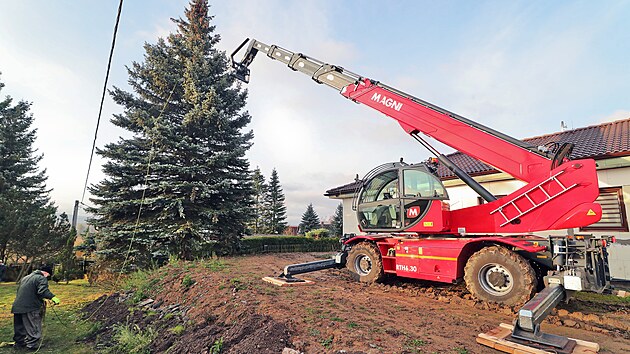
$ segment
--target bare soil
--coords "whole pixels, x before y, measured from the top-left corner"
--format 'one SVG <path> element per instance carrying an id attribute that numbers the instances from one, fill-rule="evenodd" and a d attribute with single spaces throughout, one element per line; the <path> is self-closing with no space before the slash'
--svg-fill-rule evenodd
<path id="1" fill-rule="evenodd" d="M 326 270 L 305 275 L 307 279 L 315 281 L 314 285 L 279 287 L 262 281 L 261 277 L 279 274 L 284 266 L 324 258 L 330 254 L 274 254 L 223 259 L 226 268 L 214 271 L 202 262 L 165 266 L 154 275 L 161 278 L 152 295 L 153 303 L 130 308 L 126 300 L 131 294 L 117 294 L 99 299 L 83 310 L 92 315 L 104 325 L 88 339 L 98 346 L 111 345 L 112 326 L 117 323 L 133 323 L 144 329 L 149 325 L 159 333 L 150 350 L 157 353 L 210 353 L 213 346 L 220 346 L 223 353 L 280 353 L 286 347 L 309 353 L 499 353 L 474 342 L 478 333 L 487 331 L 501 323 L 512 323 L 518 309 L 475 301 L 462 285 L 447 285 L 430 282 L 391 280 L 383 284 L 368 285 L 355 281 L 347 270 Z M 602 353 L 630 353 L 630 310 L 624 304 L 606 305 L 575 301 L 562 306 L 549 317 L 542 329 L 547 332 L 600 343 Z M 186 275 L 195 282 L 186 287 L 182 281 Z M 185 327 L 182 333 L 173 330 L 177 325 Z"/>

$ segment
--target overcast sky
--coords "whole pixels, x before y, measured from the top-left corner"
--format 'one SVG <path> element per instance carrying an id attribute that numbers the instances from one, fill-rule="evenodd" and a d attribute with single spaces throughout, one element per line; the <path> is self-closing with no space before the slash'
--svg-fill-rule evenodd
<path id="1" fill-rule="evenodd" d="M 295 1 L 230 1 L 210 1 L 215 24 L 222 37 L 219 48 L 231 53 L 247 36 L 300 52 L 382 82 L 520 139 L 559 131 L 561 120 L 574 128 L 630 117 L 630 2 L 626 1 Z M 81 199 L 89 158 L 118 1 L 70 1 L 0 0 L 0 80 L 7 84 L 2 94 L 30 101 L 38 131 L 36 147 L 45 155 L 40 167 L 47 169 L 49 187 L 60 211 L 71 213 L 73 200 Z M 247 109 L 251 112 L 254 145 L 248 154 L 252 168 L 259 166 L 267 178 L 275 166 L 286 194 L 289 222 L 295 226 L 310 202 L 323 220 L 331 216 L 338 202 L 322 196 L 326 190 L 352 181 L 356 173 L 363 175 L 376 165 L 404 157 L 409 163 L 427 159 L 428 153 L 403 132 L 395 121 L 342 98 L 337 92 L 260 55 L 253 64 Z M 169 18 L 183 16 L 187 1 L 159 0 L 127 0 L 124 4 L 109 86 L 128 87 L 125 66 L 143 59 L 143 42 L 153 43 L 176 28 Z M 107 97 L 97 143 L 100 148 L 125 133 L 108 122 L 111 115 L 122 110 Z M 93 185 L 103 178 L 97 156 L 88 182 Z"/>

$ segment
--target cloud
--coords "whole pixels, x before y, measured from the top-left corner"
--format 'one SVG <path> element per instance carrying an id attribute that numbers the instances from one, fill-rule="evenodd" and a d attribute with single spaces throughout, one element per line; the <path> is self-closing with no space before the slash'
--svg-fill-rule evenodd
<path id="1" fill-rule="evenodd" d="M 248 36 L 364 74 L 517 138 L 549 133 L 557 129 L 561 119 L 578 127 L 592 124 L 608 113 L 606 120 L 628 117 L 630 112 L 622 97 L 629 83 L 625 65 L 605 65 L 615 59 L 600 45 L 611 38 L 624 39 L 604 30 L 625 24 L 624 11 L 613 5 L 586 12 L 584 3 L 549 5 L 508 3 L 500 6 L 479 6 L 458 23 L 406 23 L 384 10 L 377 26 L 363 15 L 379 12 L 365 3 L 353 19 L 342 13 L 356 6 L 332 1 L 303 1 L 297 2 L 244 0 L 216 2 L 210 10 L 222 40 L 217 47 L 229 54 Z M 332 214 L 338 202 L 322 196 L 326 190 L 352 181 L 357 173 L 362 176 L 377 165 L 404 157 L 409 163 L 424 160 L 429 154 L 401 130 L 397 123 L 373 110 L 348 101 L 334 91 L 259 54 L 253 64 L 247 109 L 251 112 L 255 144 L 248 153 L 252 167 L 260 166 L 267 178 L 275 166 L 285 189 L 290 224 L 297 224 L 308 203 L 313 203 L 321 218 Z M 48 169 L 54 199 L 69 212 L 73 200 L 81 194 L 93 135 L 111 29 L 111 18 L 98 31 L 94 26 L 77 36 L 50 46 L 52 35 L 40 29 L 50 27 L 56 17 L 33 13 L 41 19 L 34 31 L 19 19 L 8 25 L 15 35 L 0 30 L 0 71 L 11 95 L 32 101 L 38 132 L 37 146 L 46 154 L 42 165 Z M 160 7 L 131 3 L 125 5 L 110 83 L 125 87 L 127 78 L 123 66 L 142 59 L 142 42 L 156 43 L 157 38 L 166 36 L 176 27 L 168 18 L 182 16 L 187 1 L 161 3 Z M 112 113 L 120 110 L 107 96 L 97 147 L 126 133 L 108 123 Z M 90 183 L 101 180 L 100 159 L 95 156 Z M 77 8 L 69 7 L 69 17 L 95 22 Z M 17 1 L 6 13 L 25 13 L 29 6 Z M 62 24 L 65 34 L 76 34 L 75 24 Z M 91 53 L 94 42 L 105 43 L 101 53 Z M 3 26 L 15 17 L 0 14 Z M 353 33 L 341 19 L 352 23 Z M 441 12 L 441 6 L 430 9 Z"/>
<path id="2" fill-rule="evenodd" d="M 599 122 L 600 123 L 610 122 L 618 120 L 626 119 L 630 118 L 630 110 L 617 110 L 612 113 L 611 114 L 600 119 Z"/>

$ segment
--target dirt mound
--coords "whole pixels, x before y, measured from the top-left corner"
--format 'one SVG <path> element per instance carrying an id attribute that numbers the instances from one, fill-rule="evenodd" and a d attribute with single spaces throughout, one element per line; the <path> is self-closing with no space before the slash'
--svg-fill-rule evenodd
<path id="1" fill-rule="evenodd" d="M 130 305 L 126 302 L 132 294 L 121 294 L 117 293 L 109 296 L 103 296 L 85 307 L 82 311 L 85 317 L 100 321 L 100 327 L 91 334 L 87 341 L 93 341 L 98 348 L 113 346 L 115 329 L 119 325 L 138 326 L 138 328 L 152 328 L 158 333 L 148 349 L 155 353 L 208 353 L 213 345 L 221 349 L 221 353 L 280 353 L 290 341 L 290 329 L 284 324 L 276 321 L 269 316 L 257 314 L 250 310 L 245 310 L 236 315 L 230 315 L 234 320 L 227 324 L 224 314 L 217 317 L 210 313 L 207 321 L 184 330 L 186 322 L 186 310 L 177 305 L 166 305 L 162 302 L 148 300 L 136 305 Z M 175 330 L 178 326 L 182 326 L 182 333 Z"/>
<path id="2" fill-rule="evenodd" d="M 115 324 L 130 324 L 155 330 L 157 335 L 150 348 L 153 353 L 213 353 L 281 353 L 285 347 L 308 353 L 410 353 L 427 352 L 450 353 L 492 353 L 491 349 L 475 344 L 476 335 L 503 323 L 511 323 L 518 309 L 494 304 L 484 304 L 473 299 L 464 287 L 417 281 L 405 282 L 393 279 L 385 283 L 371 286 L 356 282 L 346 270 L 328 270 L 303 276 L 316 282 L 312 286 L 279 287 L 263 282 L 261 277 L 280 273 L 287 264 L 306 262 L 330 256 L 321 254 L 277 254 L 271 255 L 229 258 L 224 260 L 186 263 L 162 267 L 152 275 L 159 280 L 147 295 L 151 298 L 130 306 L 131 294 L 117 294 L 99 299 L 85 308 L 86 317 L 96 311 L 92 318 L 101 321 L 102 325 L 90 338 L 98 346 L 111 345 Z M 603 353 L 630 352 L 630 341 L 626 336 L 630 315 L 622 308 L 602 310 L 594 306 L 593 311 L 576 303 L 569 309 L 559 309 L 543 327 L 543 331 L 600 343 Z"/>
<path id="3" fill-rule="evenodd" d="M 159 338 L 151 345 L 156 352 L 183 353 L 208 353 L 210 348 L 217 343 L 221 343 L 222 353 L 281 353 L 290 341 L 290 330 L 285 324 L 275 321 L 269 316 L 264 316 L 247 311 L 238 316 L 238 321 L 231 325 L 226 323 L 218 322 L 197 325 L 180 336 L 171 335 Z"/>

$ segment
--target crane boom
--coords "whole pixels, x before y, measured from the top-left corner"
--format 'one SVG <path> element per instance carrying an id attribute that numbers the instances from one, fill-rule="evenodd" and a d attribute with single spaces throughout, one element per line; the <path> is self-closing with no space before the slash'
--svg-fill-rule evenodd
<path id="1" fill-rule="evenodd" d="M 296 53 L 274 45 L 268 45 L 254 39 L 247 39 L 230 55 L 233 74 L 242 81 L 249 82 L 249 66 L 260 51 L 268 57 L 286 64 L 290 69 L 310 76 L 315 82 L 338 90 L 343 97 L 372 108 L 396 120 L 406 132 L 427 146 L 417 134 L 422 133 L 507 173 L 527 184 L 508 195 L 498 199 L 472 178 L 430 147 L 444 166 L 450 169 L 488 203 L 440 213 L 436 205 L 430 218 L 441 219 L 439 223 L 428 221 L 397 229 L 422 233 L 432 232 L 473 233 L 515 233 L 581 227 L 600 221 L 602 214 L 601 206 L 595 202 L 599 192 L 595 161 L 591 159 L 569 161 L 568 156 L 573 145 L 568 144 L 557 150 L 554 156 L 507 135 L 379 82 L 351 72 L 339 66 L 328 64 L 300 53 Z M 241 61 L 237 61 L 234 57 L 249 42 L 248 47 Z M 366 209 L 366 215 L 376 215 L 372 209 Z M 399 221 L 399 214 L 394 210 L 393 214 Z M 402 208 L 413 207 L 400 204 Z M 366 203 L 366 208 L 373 208 Z"/>
<path id="2" fill-rule="evenodd" d="M 275 45 L 268 45 L 256 40 L 251 40 L 243 60 L 239 63 L 233 62 L 238 77 L 247 83 L 249 79 L 249 66 L 258 52 L 262 52 L 270 58 L 284 63 L 291 69 L 308 75 L 316 82 L 336 89 L 345 97 L 373 108 L 397 120 L 404 130 L 410 134 L 420 132 L 458 150 L 493 166 L 521 180 L 529 182 L 545 174 L 550 170 L 551 160 L 543 153 L 526 143 L 454 113 L 374 80 L 363 77 L 335 65 L 328 64 L 300 53 L 295 53 Z M 233 55 L 237 53 L 250 39 L 246 39 Z"/>

